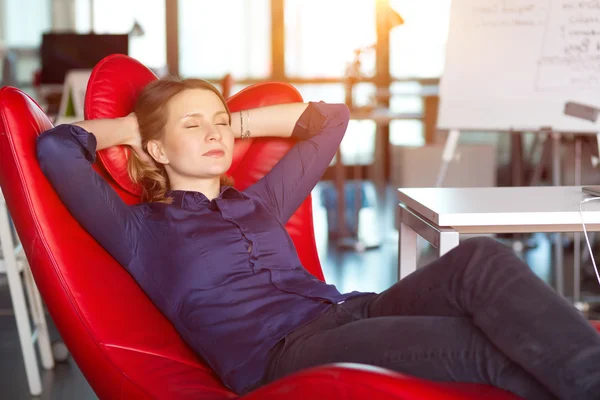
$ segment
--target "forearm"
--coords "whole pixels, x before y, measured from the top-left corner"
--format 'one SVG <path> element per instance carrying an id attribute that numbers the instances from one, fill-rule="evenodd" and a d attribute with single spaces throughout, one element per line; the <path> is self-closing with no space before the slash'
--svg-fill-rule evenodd
<path id="1" fill-rule="evenodd" d="M 128 144 L 132 144 L 135 137 L 135 133 L 137 129 L 137 120 L 133 114 L 128 115 L 130 116 L 112 119 L 105 119 L 87 120 L 74 123 L 74 125 L 81 127 L 87 131 L 93 133 L 97 141 L 97 151 L 119 145 Z"/>
<path id="2" fill-rule="evenodd" d="M 265 137 L 269 136 L 286 137 L 290 137 L 297 121 L 308 106 L 308 103 L 288 103 L 251 109 L 232 113 L 232 117 L 231 126 L 235 136 L 240 138 L 242 129 L 240 118 L 240 113 L 243 120 L 243 131 L 249 130 L 251 133 L 251 137 Z"/>
<path id="3" fill-rule="evenodd" d="M 311 104 L 295 124 L 292 137 L 300 139 L 275 166 L 262 179 L 246 190 L 264 200 L 281 222 L 285 223 L 314 187 L 330 164 L 343 138 L 349 122 L 350 114 L 346 104 L 329 104 L 320 102 Z"/>

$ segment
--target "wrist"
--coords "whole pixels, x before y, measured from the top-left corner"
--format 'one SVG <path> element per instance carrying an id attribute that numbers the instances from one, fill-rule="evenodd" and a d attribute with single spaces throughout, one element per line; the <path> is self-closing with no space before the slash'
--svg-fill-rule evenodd
<path id="1" fill-rule="evenodd" d="M 130 114 L 124 117 L 119 118 L 119 121 L 122 127 L 121 132 L 123 132 L 123 144 L 132 145 L 136 143 L 138 135 L 139 128 L 137 119 L 134 113 L 130 113 Z"/>

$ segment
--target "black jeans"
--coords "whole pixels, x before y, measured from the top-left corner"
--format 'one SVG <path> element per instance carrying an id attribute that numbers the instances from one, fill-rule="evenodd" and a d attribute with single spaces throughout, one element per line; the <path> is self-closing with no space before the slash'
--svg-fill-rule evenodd
<path id="1" fill-rule="evenodd" d="M 379 366 L 415 376 L 438 381 L 485 383 L 499 387 L 528 399 L 600 399 L 600 336 L 575 308 L 541 280 L 507 247 L 492 239 L 477 238 L 468 240 L 436 261 L 418 270 L 380 294 L 363 296 L 335 305 L 318 318 L 293 332 L 271 350 L 270 364 L 265 376 L 266 383 L 308 367 L 337 362 L 354 362 Z"/>

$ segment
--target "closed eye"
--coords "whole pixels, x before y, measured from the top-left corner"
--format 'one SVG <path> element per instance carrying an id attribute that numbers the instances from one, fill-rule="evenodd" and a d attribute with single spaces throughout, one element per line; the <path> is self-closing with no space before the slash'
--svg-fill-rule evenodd
<path id="1" fill-rule="evenodd" d="M 185 127 L 187 129 L 193 128 L 196 128 L 200 125 L 190 125 Z"/>

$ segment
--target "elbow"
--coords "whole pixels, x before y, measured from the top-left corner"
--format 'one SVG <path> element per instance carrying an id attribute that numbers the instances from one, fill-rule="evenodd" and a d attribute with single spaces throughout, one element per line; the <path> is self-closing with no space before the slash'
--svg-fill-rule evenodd
<path id="1" fill-rule="evenodd" d="M 36 152 L 38 161 L 43 168 L 44 165 L 51 164 L 59 159 L 61 153 L 64 153 L 64 141 L 60 138 L 58 133 L 55 128 L 53 128 L 43 133 L 37 138 L 36 145 Z"/>
<path id="2" fill-rule="evenodd" d="M 349 121 L 350 117 L 350 111 L 347 105 L 342 103 L 338 104 L 336 104 L 338 117 L 342 120 Z"/>
<path id="3" fill-rule="evenodd" d="M 38 161 L 43 173 L 47 176 L 53 171 L 63 171 L 72 166 L 74 161 L 80 157 L 82 152 L 70 131 L 69 125 L 61 125 L 46 131 L 39 135 L 36 141 L 36 153 Z"/>
<path id="4" fill-rule="evenodd" d="M 350 111 L 347 105 L 342 103 L 334 104 L 335 109 L 333 113 L 335 117 L 332 125 L 337 126 L 343 126 L 344 129 L 348 126 L 350 118 Z"/>

